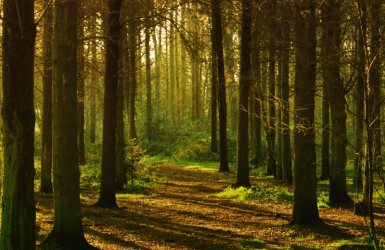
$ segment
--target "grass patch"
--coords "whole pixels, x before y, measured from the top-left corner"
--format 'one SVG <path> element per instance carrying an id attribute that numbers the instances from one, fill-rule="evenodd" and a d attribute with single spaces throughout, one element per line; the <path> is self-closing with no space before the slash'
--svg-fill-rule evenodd
<path id="1" fill-rule="evenodd" d="M 152 196 L 150 195 L 140 194 L 136 194 L 122 193 L 118 193 L 120 194 L 116 194 L 116 198 L 148 198 Z"/>
<path id="2" fill-rule="evenodd" d="M 185 166 L 185 168 L 190 169 L 194 169 L 202 171 L 213 171 L 218 170 L 216 169 L 220 167 L 218 167 L 213 165 L 209 166 L 211 165 L 202 166 L 204 165 L 189 165 Z M 219 164 L 214 164 L 217 165 Z"/>
<path id="3" fill-rule="evenodd" d="M 216 197 L 227 198 L 243 200 L 265 200 L 286 201 L 292 201 L 292 194 L 279 189 L 274 188 L 270 187 L 265 187 L 265 185 L 260 185 L 256 186 L 251 187 L 253 188 L 248 188 L 240 187 L 236 189 L 231 188 L 227 188 L 222 192 L 212 195 Z"/>
<path id="4" fill-rule="evenodd" d="M 51 211 L 46 211 L 42 213 L 38 212 L 36 214 L 36 219 L 40 219 L 51 220 L 53 219 L 53 210 Z"/>
<path id="5" fill-rule="evenodd" d="M 218 171 L 219 169 L 219 162 L 207 161 L 202 162 L 188 161 L 171 158 L 166 158 L 158 156 L 148 158 L 148 162 L 154 164 L 173 164 L 181 166 L 188 169 L 194 169 L 202 171 Z M 229 166 L 230 170 L 234 170 L 235 168 L 235 164 L 230 163 Z"/>
<path id="6" fill-rule="evenodd" d="M 367 249 L 372 249 L 374 248 L 370 245 L 366 243 L 365 238 L 364 240 L 357 238 L 356 238 L 352 240 L 340 240 L 327 245 L 326 249 L 344 249 L 348 250 L 350 249 L 354 250 Z"/>
<path id="7" fill-rule="evenodd" d="M 310 233 L 309 235 L 305 237 L 302 235 L 300 235 L 300 236 L 296 238 L 296 240 L 302 242 L 300 241 L 314 240 L 315 236 L 313 233 Z"/>
<path id="8" fill-rule="evenodd" d="M 259 248 L 263 246 L 264 242 L 263 240 L 256 239 L 253 239 L 249 240 L 242 240 L 239 244 L 240 246 L 245 247 Z"/>

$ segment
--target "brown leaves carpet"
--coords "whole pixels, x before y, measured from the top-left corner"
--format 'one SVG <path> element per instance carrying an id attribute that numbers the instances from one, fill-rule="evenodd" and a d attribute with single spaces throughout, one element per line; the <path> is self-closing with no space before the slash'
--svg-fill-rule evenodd
<path id="1" fill-rule="evenodd" d="M 139 198 L 117 198 L 119 209 L 108 209 L 88 207 L 97 201 L 98 192 L 95 188 L 82 190 L 82 203 L 83 225 L 85 236 L 90 244 L 101 249 L 231 249 L 254 248 L 277 249 L 333 249 L 334 243 L 344 241 L 353 241 L 362 242 L 368 233 L 364 217 L 354 215 L 351 207 L 319 208 L 320 216 L 325 224 L 309 228 L 294 226 L 289 227 L 285 226 L 291 217 L 292 206 L 290 202 L 262 201 L 244 201 L 213 197 L 209 195 L 222 191 L 227 186 L 235 182 L 235 173 L 218 173 L 214 171 L 201 171 L 197 169 L 187 169 L 180 166 L 163 164 L 158 167 L 157 174 L 169 176 L 165 185 L 149 187 L 150 196 Z M 52 228 L 53 224 L 52 212 L 53 208 L 52 195 L 46 195 L 36 194 L 37 220 L 37 245 L 45 238 Z M 377 232 L 380 239 L 385 239 L 385 206 L 376 205 L 375 214 L 375 223 Z M 281 185 L 281 183 L 252 175 L 251 180 L 252 184 L 264 182 L 266 186 Z M 241 246 L 240 241 L 249 241 L 256 238 L 262 243 L 253 247 Z"/>

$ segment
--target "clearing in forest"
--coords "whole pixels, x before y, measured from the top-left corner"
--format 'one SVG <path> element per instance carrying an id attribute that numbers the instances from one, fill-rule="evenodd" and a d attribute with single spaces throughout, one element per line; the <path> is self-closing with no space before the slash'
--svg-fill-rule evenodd
<path id="1" fill-rule="evenodd" d="M 309 228 L 296 226 L 288 227 L 284 226 L 291 217 L 292 205 L 290 201 L 290 193 L 292 186 L 288 187 L 263 175 L 251 174 L 251 181 L 255 188 L 249 192 L 243 191 L 244 198 L 255 196 L 253 200 L 227 198 L 231 196 L 243 196 L 229 190 L 224 195 L 218 194 L 235 182 L 235 173 L 219 173 L 212 169 L 198 166 L 183 166 L 171 164 L 158 164 L 156 174 L 155 184 L 138 189 L 141 194 L 117 194 L 117 203 L 120 209 L 109 209 L 89 207 L 98 200 L 98 188 L 89 186 L 83 186 L 81 195 L 84 233 L 87 240 L 92 245 L 101 249 L 268 249 L 371 249 L 366 225 L 368 218 L 354 215 L 352 207 L 330 207 L 322 201 L 323 197 L 319 197 L 319 212 L 324 224 Z M 36 193 L 37 219 L 37 245 L 47 236 L 53 225 L 53 196 Z M 375 226 L 382 245 L 385 238 L 385 206 L 376 204 L 375 211 Z M 318 185 L 320 189 L 327 189 L 322 185 Z"/>

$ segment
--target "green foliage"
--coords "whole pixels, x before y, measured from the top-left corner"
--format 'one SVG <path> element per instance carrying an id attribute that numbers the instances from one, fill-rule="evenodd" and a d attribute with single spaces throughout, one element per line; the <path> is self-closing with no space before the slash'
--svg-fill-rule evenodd
<path id="1" fill-rule="evenodd" d="M 211 153 L 211 134 L 209 131 L 207 121 L 203 118 L 193 121 L 188 117 L 186 117 L 185 122 L 180 126 L 174 126 L 173 121 L 169 119 L 169 123 L 160 123 L 159 129 L 155 132 L 156 136 L 155 140 L 149 141 L 143 137 L 140 141 L 140 145 L 147 150 L 149 155 L 153 156 L 157 155 L 165 158 L 174 159 L 181 161 L 193 161 L 198 162 L 219 161 L 219 153 Z M 228 137 L 227 141 L 228 147 L 228 156 L 229 162 L 235 162 L 236 156 L 236 137 L 232 138 Z"/>
<path id="2" fill-rule="evenodd" d="M 249 240 L 243 240 L 238 244 L 243 247 L 259 248 L 263 246 L 264 242 L 263 240 L 256 239 L 253 239 Z"/>
<path id="3" fill-rule="evenodd" d="M 90 164 L 101 164 L 102 146 L 101 142 L 97 141 L 93 145 L 93 143 L 86 142 L 85 147 L 85 154 L 86 162 Z"/>
<path id="4" fill-rule="evenodd" d="M 328 202 L 328 193 L 327 193 L 323 191 L 322 191 L 320 195 L 318 200 L 317 201 L 317 206 L 320 208 L 329 208 L 331 207 L 327 204 Z"/>
<path id="5" fill-rule="evenodd" d="M 327 245 L 326 249 L 342 249 L 347 250 L 349 249 L 354 250 L 352 249 L 357 250 L 372 249 L 374 248 L 370 245 L 371 241 L 370 237 L 368 237 L 363 239 L 357 238 L 356 238 L 349 240 L 345 239 L 339 240 L 328 245 Z M 367 238 L 369 238 L 369 241 L 367 241 Z"/>
<path id="6" fill-rule="evenodd" d="M 87 163 L 86 165 L 82 166 L 80 166 L 80 174 L 81 172 L 80 179 L 80 183 L 84 185 L 99 186 L 100 184 L 101 165 L 98 163 Z"/>
<path id="7" fill-rule="evenodd" d="M 144 155 L 146 151 L 142 149 L 140 145 L 138 145 L 136 139 L 131 139 L 133 140 L 130 140 L 126 148 L 125 153 L 126 151 L 125 161 L 127 164 L 127 173 L 131 178 L 131 186 L 134 186 L 134 179 L 139 180 L 150 181 L 150 178 L 153 172 L 156 168 L 150 164 L 149 163 Z"/>
<path id="8" fill-rule="evenodd" d="M 301 235 L 295 239 L 298 241 L 303 241 L 310 240 L 314 240 L 315 236 L 313 233 L 310 233 L 309 235 L 305 237 L 302 235 Z"/>
<path id="9" fill-rule="evenodd" d="M 224 191 L 216 194 L 213 196 L 220 197 L 231 198 L 235 199 L 244 200 L 264 200 L 285 201 L 292 201 L 292 194 L 286 192 L 282 190 L 271 187 L 267 187 L 264 185 L 258 185 L 251 188 L 247 188 L 241 187 L 234 189 L 230 187 Z"/>

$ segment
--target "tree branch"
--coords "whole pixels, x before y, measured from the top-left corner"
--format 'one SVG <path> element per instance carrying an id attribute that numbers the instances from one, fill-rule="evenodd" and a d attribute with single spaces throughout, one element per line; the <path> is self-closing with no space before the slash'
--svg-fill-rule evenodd
<path id="1" fill-rule="evenodd" d="M 44 10 L 42 14 L 35 23 L 35 26 L 37 26 L 43 18 L 51 4 L 52 4 L 53 0 L 50 0 Z"/>

